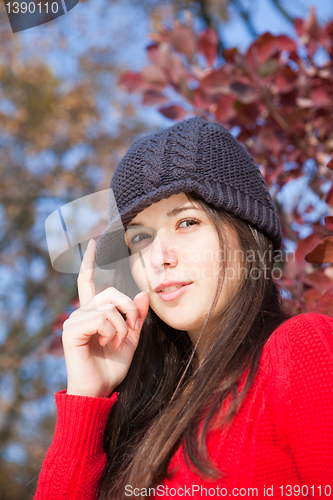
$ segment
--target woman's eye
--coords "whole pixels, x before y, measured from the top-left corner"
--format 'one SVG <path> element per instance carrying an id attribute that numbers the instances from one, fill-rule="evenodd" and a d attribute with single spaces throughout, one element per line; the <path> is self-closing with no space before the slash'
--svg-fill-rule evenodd
<path id="1" fill-rule="evenodd" d="M 131 245 L 139 243 L 145 240 L 150 237 L 150 235 L 145 233 L 140 233 L 134 236 L 130 239 L 130 243 Z"/>
<path id="2" fill-rule="evenodd" d="M 194 219 L 188 219 L 181 221 L 178 226 L 179 227 L 188 227 L 194 225 L 199 224 L 199 221 L 198 221 Z M 186 224 L 182 226 L 181 226 L 182 224 Z"/>

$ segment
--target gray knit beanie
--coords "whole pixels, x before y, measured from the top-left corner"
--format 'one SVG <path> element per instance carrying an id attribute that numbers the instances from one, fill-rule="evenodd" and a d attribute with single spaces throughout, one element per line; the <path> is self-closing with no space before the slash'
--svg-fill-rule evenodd
<path id="1" fill-rule="evenodd" d="M 140 212 L 154 203 L 180 192 L 195 193 L 209 203 L 243 219 L 268 236 L 272 241 L 275 249 L 279 249 L 283 240 L 277 211 L 261 173 L 253 159 L 241 144 L 220 124 L 206 121 L 198 116 L 176 124 L 155 134 L 144 137 L 134 142 L 118 165 L 112 178 L 109 205 L 109 224 L 98 241 L 96 252 L 96 262 L 99 267 L 104 267 L 124 257 L 120 254 L 124 238 L 124 227 Z"/>

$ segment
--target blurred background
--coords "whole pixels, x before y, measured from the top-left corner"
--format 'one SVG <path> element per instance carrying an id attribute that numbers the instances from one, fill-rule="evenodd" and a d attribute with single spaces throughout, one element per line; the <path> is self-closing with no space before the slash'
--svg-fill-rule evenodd
<path id="1" fill-rule="evenodd" d="M 15 34 L 11 32 L 4 4 L 0 3 L 0 400 L 0 500 L 25 500 L 32 497 L 42 460 L 51 441 L 55 423 L 54 392 L 66 388 L 66 374 L 60 339 L 62 323 L 77 305 L 76 275 L 57 272 L 52 268 L 45 239 L 45 220 L 54 210 L 76 199 L 108 188 L 114 167 L 136 137 L 172 125 L 177 120 L 197 114 L 222 123 L 247 146 L 259 164 L 278 206 L 285 236 L 285 250 L 281 263 L 285 296 L 295 313 L 316 310 L 331 313 L 332 258 L 325 253 L 332 228 L 333 200 L 330 161 L 333 155 L 332 103 L 333 3 L 326 0 L 187 0 L 160 1 L 155 0 L 83 0 L 67 14 L 49 23 Z M 285 257 L 287 250 L 295 251 L 296 258 L 288 263 Z M 314 248 L 316 253 L 305 262 L 304 257 Z"/>

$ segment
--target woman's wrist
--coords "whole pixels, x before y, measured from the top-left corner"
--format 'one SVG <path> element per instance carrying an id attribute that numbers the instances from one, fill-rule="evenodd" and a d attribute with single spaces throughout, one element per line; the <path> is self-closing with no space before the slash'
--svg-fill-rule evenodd
<path id="1" fill-rule="evenodd" d="M 105 391 L 96 391 L 87 389 L 79 388 L 68 386 L 66 391 L 67 395 L 86 397 L 97 398 L 110 398 L 113 393 L 114 393 L 115 389 L 115 388 Z"/>

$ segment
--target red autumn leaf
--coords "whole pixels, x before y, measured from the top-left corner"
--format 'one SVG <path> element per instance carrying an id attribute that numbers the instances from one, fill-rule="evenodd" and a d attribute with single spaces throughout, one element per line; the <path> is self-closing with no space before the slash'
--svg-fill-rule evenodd
<path id="1" fill-rule="evenodd" d="M 324 270 L 323 269 L 323 273 L 326 274 L 324 275 L 331 279 L 332 283 L 333 286 L 333 264 L 328 264 L 330 265 L 326 266 Z"/>
<path id="2" fill-rule="evenodd" d="M 295 298 L 291 298 L 293 299 L 287 299 L 288 301 L 288 311 L 289 309 L 291 315 L 294 316 L 307 312 L 304 306 L 303 301 Z"/>
<path id="3" fill-rule="evenodd" d="M 330 235 L 330 231 L 324 222 L 323 224 L 319 219 L 317 222 L 313 223 L 313 229 L 320 235 L 321 239 L 322 239 L 328 236 L 332 236 Z M 332 273 L 333 271 L 333 264 L 330 266 L 325 267 L 326 270 L 332 267 Z"/>
<path id="4" fill-rule="evenodd" d="M 210 27 L 200 34 L 198 42 L 198 51 L 203 54 L 206 58 L 209 65 L 211 66 L 215 59 L 218 54 L 218 50 L 219 38 L 217 33 L 215 29 Z"/>
<path id="5" fill-rule="evenodd" d="M 279 70 L 280 66 L 276 59 L 276 57 L 272 57 L 263 63 L 258 69 L 258 75 L 262 78 L 264 79 L 268 77 L 272 77 Z M 257 72 L 257 67 L 256 70 Z"/>
<path id="6" fill-rule="evenodd" d="M 236 115 L 236 110 L 234 106 L 236 99 L 234 96 L 230 95 L 221 95 L 219 98 L 215 112 L 216 121 L 220 123 L 222 123 L 226 122 L 230 119 L 234 118 Z"/>
<path id="7" fill-rule="evenodd" d="M 142 73 L 138 73 L 127 71 L 123 73 L 122 73 L 118 81 L 118 84 L 122 87 L 128 92 L 130 93 L 137 92 L 144 90 L 147 88 L 147 83 L 141 74 Z"/>
<path id="8" fill-rule="evenodd" d="M 284 68 L 279 71 L 274 81 L 274 83 L 277 88 L 281 93 L 285 93 L 289 92 L 296 86 L 297 82 L 297 75 L 290 67 L 286 66 Z"/>
<path id="9" fill-rule="evenodd" d="M 298 93 L 298 89 L 294 87 L 294 89 L 288 92 L 284 93 L 280 93 L 279 98 L 280 96 L 280 107 L 284 107 L 285 108 L 283 112 L 288 114 L 293 112 L 295 108 L 295 104 Z"/>
<path id="10" fill-rule="evenodd" d="M 266 32 L 253 42 L 247 50 L 246 57 L 250 65 L 255 68 L 265 62 L 275 51 L 273 43 L 274 37 L 271 33 Z"/>
<path id="11" fill-rule="evenodd" d="M 329 231 L 333 231 L 333 216 L 327 216 L 323 219 L 325 220 L 325 224 L 327 228 Z"/>
<path id="12" fill-rule="evenodd" d="M 313 101 L 316 108 L 325 107 L 331 104 L 331 98 L 327 93 L 324 88 L 320 87 L 315 89 L 314 89 L 311 94 L 312 101 Z"/>
<path id="13" fill-rule="evenodd" d="M 80 307 L 80 305 L 79 298 L 78 297 L 74 299 L 71 302 L 71 304 L 75 310 L 76 309 Z"/>
<path id="14" fill-rule="evenodd" d="M 332 280 L 327 276 L 326 276 L 322 270 L 318 270 L 310 274 L 305 274 L 301 279 L 303 283 L 317 290 L 322 294 L 326 292 L 329 287 L 332 286 Z"/>
<path id="15" fill-rule="evenodd" d="M 295 52 L 297 49 L 297 45 L 295 41 L 291 38 L 285 35 L 280 35 L 276 37 L 275 38 L 275 44 L 279 47 L 280 51 Z"/>
<path id="16" fill-rule="evenodd" d="M 169 69 L 172 64 L 172 53 L 170 45 L 170 43 L 164 43 L 166 42 L 159 44 L 157 55 L 157 63 L 162 67 L 165 69 Z"/>
<path id="17" fill-rule="evenodd" d="M 333 21 L 329 21 L 324 28 L 324 36 L 333 40 Z"/>
<path id="18" fill-rule="evenodd" d="M 290 51 L 289 56 L 290 57 L 288 57 L 290 61 L 294 61 L 299 67 L 300 61 L 300 57 L 297 52 L 296 50 L 294 51 Z"/>
<path id="19" fill-rule="evenodd" d="M 196 47 L 196 42 L 193 31 L 190 27 L 183 24 L 179 21 L 176 21 L 173 29 L 169 33 L 169 38 L 171 43 L 176 51 L 185 54 L 188 58 L 192 58 L 194 54 Z"/>
<path id="20" fill-rule="evenodd" d="M 317 41 L 319 41 L 321 36 L 321 31 L 322 31 L 320 26 L 318 23 L 315 12 L 315 7 L 311 7 L 309 16 L 305 21 L 303 26 L 304 32 L 305 32 L 313 39 Z"/>
<path id="21" fill-rule="evenodd" d="M 319 291 L 313 288 L 310 288 L 310 289 L 303 291 L 302 295 L 304 301 L 306 305 L 306 312 L 312 312 L 314 311 L 318 301 L 322 295 L 322 292 Z"/>
<path id="22" fill-rule="evenodd" d="M 279 139 L 279 135 L 275 131 L 270 128 L 263 128 L 258 135 L 255 142 L 255 152 L 259 147 L 262 152 L 272 151 L 273 154 L 277 154 L 281 149 L 281 142 Z M 280 172 L 282 172 L 284 167 L 283 162 L 280 166 Z"/>
<path id="23" fill-rule="evenodd" d="M 57 335 L 52 338 L 46 350 L 48 354 L 58 357 L 62 357 L 64 354 L 62 340 L 61 336 Z"/>
<path id="24" fill-rule="evenodd" d="M 330 21 L 324 28 L 324 30 L 322 34 L 321 41 L 322 44 L 332 58 L 332 53 L 333 47 L 332 43 L 333 37 L 333 21 Z"/>
<path id="25" fill-rule="evenodd" d="M 331 286 L 325 293 L 317 302 L 316 306 L 315 307 L 315 312 L 323 314 L 326 314 L 330 316 L 333 316 L 333 286 Z"/>
<path id="26" fill-rule="evenodd" d="M 52 326 L 52 330 L 55 331 L 62 330 L 63 326 L 63 323 L 68 319 L 69 315 L 69 313 L 66 313 L 64 312 L 57 315 L 54 322 Z"/>
<path id="27" fill-rule="evenodd" d="M 333 159 L 331 159 L 327 164 L 326 166 L 329 170 L 333 171 Z M 329 193 L 330 194 L 332 192 L 333 186 Z"/>
<path id="28" fill-rule="evenodd" d="M 312 99 L 300 97 L 297 97 L 296 99 L 296 103 L 299 108 L 310 108 L 313 106 L 313 102 Z"/>
<path id="29" fill-rule="evenodd" d="M 284 163 L 281 162 L 280 164 L 276 165 L 272 171 L 264 176 L 265 181 L 268 187 L 270 187 L 283 172 L 284 168 Z M 281 143 L 278 138 L 274 135 L 273 134 L 272 141 L 272 151 L 278 151 L 278 148 L 282 149 L 281 148 Z"/>
<path id="30" fill-rule="evenodd" d="M 274 36 L 270 33 L 266 32 L 253 42 L 249 48 L 246 55 L 248 61 L 252 67 L 256 67 L 257 63 L 261 65 L 275 54 L 280 51 L 285 51 L 292 52 L 297 49 L 297 45 L 295 41 L 288 37 L 284 35 Z"/>
<path id="31" fill-rule="evenodd" d="M 214 102 L 213 99 L 208 96 L 204 90 L 199 87 L 199 88 L 195 89 L 193 93 L 193 104 L 198 108 L 205 110 L 209 110 Z M 215 103 L 215 109 L 217 105 Z"/>
<path id="32" fill-rule="evenodd" d="M 172 84 L 177 85 L 179 84 L 181 80 L 185 81 L 185 77 L 186 75 L 184 66 L 179 55 L 175 54 L 171 54 L 171 63 L 169 67 L 167 68 L 167 72 L 169 79 Z"/>
<path id="33" fill-rule="evenodd" d="M 229 49 L 225 49 L 222 54 L 226 62 L 227 63 L 237 65 L 237 63 L 241 60 L 243 56 L 241 56 L 237 47 L 236 47 Z"/>
<path id="34" fill-rule="evenodd" d="M 165 29 L 162 29 L 161 32 L 155 32 L 149 33 L 149 39 L 150 37 L 153 41 L 154 42 L 158 44 L 165 42 L 169 42 L 168 35 L 167 37 L 168 33 Z"/>
<path id="35" fill-rule="evenodd" d="M 145 105 L 158 105 L 166 103 L 169 99 L 162 93 L 158 91 L 154 90 L 146 90 L 143 95 L 143 99 L 142 103 Z"/>
<path id="36" fill-rule="evenodd" d="M 217 70 L 212 71 L 205 77 L 201 80 L 200 85 L 206 92 L 211 94 L 218 93 L 224 93 L 229 91 L 229 86 L 231 81 L 231 77 L 227 70 L 225 65 Z"/>
<path id="37" fill-rule="evenodd" d="M 318 75 L 321 79 L 325 80 L 329 80 L 331 77 L 331 72 L 330 68 L 324 67 L 323 68 L 318 70 Z"/>
<path id="38" fill-rule="evenodd" d="M 148 82 L 157 87 L 158 87 L 158 90 L 161 90 L 167 85 L 168 81 L 164 69 L 157 65 L 150 65 L 146 66 L 142 69 L 141 74 L 144 80 Z"/>
<path id="39" fill-rule="evenodd" d="M 179 55 L 172 52 L 171 47 L 169 43 L 161 43 L 158 48 L 157 59 L 157 63 L 160 67 L 164 69 L 166 76 L 170 83 L 174 85 L 178 85 L 180 81 L 186 79 L 186 71 L 183 63 Z"/>
<path id="40" fill-rule="evenodd" d="M 293 218 L 298 225 L 299 223 L 301 226 L 304 222 L 303 216 L 301 214 L 297 213 L 297 210 L 295 210 L 293 214 Z"/>
<path id="41" fill-rule="evenodd" d="M 259 116 L 263 105 L 256 102 L 247 104 L 240 102 L 238 99 L 234 104 L 235 109 L 240 123 L 251 125 L 255 123 Z"/>
<path id="42" fill-rule="evenodd" d="M 192 102 L 193 102 L 194 95 L 194 91 L 190 88 L 185 77 L 182 77 L 180 80 L 178 88 L 179 93 L 183 96 L 188 100 Z"/>
<path id="43" fill-rule="evenodd" d="M 299 37 L 303 37 L 302 36 L 304 33 L 304 20 L 300 18 L 296 18 L 294 21 L 294 26 L 295 30 Z"/>
<path id="44" fill-rule="evenodd" d="M 305 256 L 305 260 L 310 263 L 314 263 L 318 264 L 325 263 L 333 263 L 333 237 L 328 237 L 321 241 L 310 253 Z"/>
<path id="45" fill-rule="evenodd" d="M 230 84 L 230 88 L 240 101 L 244 103 L 250 103 L 256 100 L 258 97 L 257 93 L 252 86 L 248 85 L 248 84 L 241 81 L 234 81 Z"/>
<path id="46" fill-rule="evenodd" d="M 312 233 L 307 237 L 303 239 L 299 240 L 295 254 L 295 263 L 297 266 L 299 273 L 303 270 L 306 264 L 305 260 L 305 256 L 319 243 L 321 239 L 316 233 Z"/>
<path id="47" fill-rule="evenodd" d="M 156 63 L 158 58 L 158 51 L 159 45 L 156 43 L 151 43 L 153 44 L 149 44 L 146 48 L 147 54 L 149 59 L 152 63 Z"/>
<path id="48" fill-rule="evenodd" d="M 177 105 L 171 105 L 171 106 L 164 108 L 159 109 L 160 113 L 167 117 L 168 118 L 174 120 L 182 120 L 186 115 L 187 114 L 185 110 L 181 107 Z"/>

